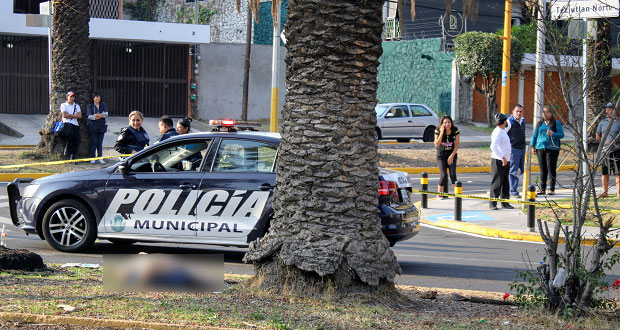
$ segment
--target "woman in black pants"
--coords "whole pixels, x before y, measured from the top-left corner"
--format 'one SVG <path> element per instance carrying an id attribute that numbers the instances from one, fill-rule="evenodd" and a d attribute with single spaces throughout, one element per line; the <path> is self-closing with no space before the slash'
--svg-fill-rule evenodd
<path id="1" fill-rule="evenodd" d="M 537 194 L 542 195 L 554 195 L 555 191 L 557 161 L 560 149 L 560 141 L 564 136 L 563 128 L 561 122 L 555 119 L 549 106 L 544 106 L 542 114 L 543 119 L 538 122 L 535 130 L 531 139 L 532 152 L 538 156 L 540 171 L 540 185 Z M 547 180 L 549 176 L 549 186 L 547 186 Z"/>
<path id="2" fill-rule="evenodd" d="M 437 150 L 436 158 L 439 170 L 440 170 L 440 179 L 438 185 L 438 191 L 448 193 L 447 176 L 448 168 L 450 173 L 450 179 L 454 190 L 454 185 L 456 181 L 456 170 L 457 154 L 460 144 L 460 140 L 458 128 L 453 125 L 452 118 L 448 115 L 444 115 L 439 122 L 439 126 L 435 131 L 435 135 L 434 144 Z M 447 196 L 442 196 L 441 199 L 447 199 Z"/>

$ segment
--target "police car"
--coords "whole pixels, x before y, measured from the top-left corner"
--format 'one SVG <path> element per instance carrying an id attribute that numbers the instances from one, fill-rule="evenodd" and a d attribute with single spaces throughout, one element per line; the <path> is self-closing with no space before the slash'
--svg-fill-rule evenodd
<path id="1" fill-rule="evenodd" d="M 275 183 L 275 167 L 280 139 L 280 134 L 250 131 L 236 131 L 235 122 L 214 122 L 219 131 L 180 135 L 151 146 L 107 168 L 58 174 L 38 179 L 17 179 L 7 186 L 12 222 L 27 233 L 36 234 L 58 251 L 77 252 L 89 248 L 97 238 L 106 239 L 114 243 L 152 242 L 208 244 L 247 247 L 251 241 L 263 236 L 268 229 L 273 213 L 272 200 Z M 382 223 L 383 231 L 391 245 L 414 236 L 419 230 L 419 212 L 412 204 L 410 179 L 407 173 L 381 169 L 380 173 L 378 210 Z"/>

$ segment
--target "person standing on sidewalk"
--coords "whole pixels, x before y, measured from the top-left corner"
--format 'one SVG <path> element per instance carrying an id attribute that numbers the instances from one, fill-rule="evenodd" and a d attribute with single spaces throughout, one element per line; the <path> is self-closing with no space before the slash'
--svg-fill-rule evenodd
<path id="1" fill-rule="evenodd" d="M 544 106 L 542 113 L 543 119 L 538 122 L 535 129 L 531 140 L 532 152 L 537 155 L 540 169 L 540 186 L 537 192 L 540 195 L 554 195 L 555 191 L 557 160 L 559 155 L 560 141 L 564 136 L 563 127 L 559 120 L 555 119 L 549 106 Z M 549 186 L 547 186 L 547 180 L 549 176 Z"/>
<path id="2" fill-rule="evenodd" d="M 108 117 L 108 110 L 106 104 L 101 101 L 101 95 L 97 92 L 93 92 L 93 102 L 87 105 L 88 129 L 90 136 L 89 154 L 91 158 L 102 157 L 103 141 L 107 128 L 106 117 Z M 91 160 L 90 163 L 93 164 L 97 163 L 102 164 L 106 164 L 102 158 L 97 160 Z"/>
<path id="3" fill-rule="evenodd" d="M 491 156 L 492 180 L 490 194 L 490 198 L 496 198 L 509 199 L 509 176 L 511 153 L 511 146 L 510 139 L 507 133 L 510 128 L 510 123 L 507 116 L 501 113 L 496 113 L 495 117 L 496 127 L 492 133 L 490 147 L 492 152 Z M 490 210 L 497 210 L 497 202 L 490 200 Z M 502 207 L 506 209 L 512 209 L 515 208 L 506 202 L 502 202 Z"/>
<path id="4" fill-rule="evenodd" d="M 607 156 L 602 162 L 602 187 L 603 191 L 598 198 L 603 198 L 608 197 L 609 175 L 610 171 L 615 174 L 617 193 L 617 198 L 620 199 L 620 120 L 620 116 L 617 116 L 612 125 L 605 140 L 603 152 L 607 152 Z M 604 108 L 606 114 L 606 118 L 600 121 L 597 127 L 596 134 L 597 141 L 601 141 L 603 135 L 613 118 L 614 111 L 614 107 L 613 103 L 608 103 Z"/>
<path id="5" fill-rule="evenodd" d="M 510 169 L 509 173 L 510 195 L 515 197 L 520 198 L 518 187 L 519 183 L 519 175 L 523 173 L 524 169 L 525 149 L 526 143 L 524 110 L 522 105 L 516 104 L 513 109 L 512 114 L 508 119 L 510 124 L 510 128 L 507 133 L 510 139 L 511 146 Z"/>
<path id="6" fill-rule="evenodd" d="M 437 150 L 436 157 L 437 164 L 440 172 L 440 177 L 438 185 L 438 191 L 446 193 L 448 192 L 447 178 L 447 172 L 449 168 L 450 179 L 453 187 L 456 181 L 456 170 L 457 154 L 460 144 L 459 130 L 453 123 L 452 119 L 449 115 L 445 115 L 440 119 L 439 128 L 435 130 L 434 144 Z M 441 196 L 442 199 L 447 199 L 447 196 Z"/>
<path id="7" fill-rule="evenodd" d="M 70 129 L 69 134 L 67 137 L 67 144 L 64 150 L 64 156 L 71 160 L 75 159 L 80 139 L 80 135 L 78 119 L 82 118 L 81 110 L 79 105 L 75 103 L 75 93 L 71 91 L 66 93 L 67 101 L 61 104 L 60 108 L 62 117 L 62 122 Z"/>

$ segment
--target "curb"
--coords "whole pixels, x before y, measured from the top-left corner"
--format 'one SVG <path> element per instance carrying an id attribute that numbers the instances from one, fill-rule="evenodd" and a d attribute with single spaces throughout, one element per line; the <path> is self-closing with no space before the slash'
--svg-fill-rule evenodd
<path id="1" fill-rule="evenodd" d="M 532 242 L 544 242 L 538 233 L 534 233 L 506 230 L 489 227 L 453 220 L 441 220 L 433 222 L 425 219 L 423 216 L 423 210 L 421 207 L 421 201 L 414 204 L 420 211 L 420 221 L 424 224 L 435 227 L 449 229 L 489 237 Z M 581 243 L 584 245 L 592 246 L 596 244 L 596 239 L 590 238 L 582 238 Z M 560 245 L 565 243 L 565 237 L 560 237 L 559 241 Z M 609 239 L 610 241 L 614 242 L 617 240 Z"/>
<path id="2" fill-rule="evenodd" d="M 123 328 L 127 329 L 131 328 L 161 330 L 186 329 L 234 330 L 239 328 L 225 328 L 221 327 L 172 324 L 161 323 L 140 321 L 99 319 L 82 317 L 47 315 L 32 314 L 26 313 L 0 312 L 0 320 L 41 324 L 71 325 L 85 327 L 106 327 Z"/>
<path id="3" fill-rule="evenodd" d="M 0 173 L 0 181 L 5 182 L 3 181 L 10 182 L 18 178 L 28 178 L 39 179 L 39 178 L 51 175 L 58 174 L 56 173 Z"/>

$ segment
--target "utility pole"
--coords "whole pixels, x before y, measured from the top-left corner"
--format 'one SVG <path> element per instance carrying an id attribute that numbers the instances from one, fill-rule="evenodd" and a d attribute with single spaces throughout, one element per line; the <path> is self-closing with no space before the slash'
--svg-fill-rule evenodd
<path id="1" fill-rule="evenodd" d="M 248 97 L 249 81 L 249 77 L 251 54 L 251 48 L 252 26 L 252 11 L 248 6 L 246 34 L 246 47 L 245 58 L 244 75 L 243 86 L 242 105 L 242 109 L 241 120 L 247 121 L 248 109 Z"/>
<path id="2" fill-rule="evenodd" d="M 272 77 L 271 100 L 271 109 L 270 128 L 270 132 L 278 132 L 278 99 L 279 95 L 278 88 L 278 79 L 279 59 L 280 37 L 280 5 L 280 0 L 272 0 L 277 2 L 276 3 L 277 20 L 274 22 L 273 35 L 272 67 Z"/>
<path id="3" fill-rule="evenodd" d="M 510 60 L 511 46 L 510 42 L 511 38 L 511 0 L 506 0 L 505 3 L 504 32 L 504 36 L 500 37 L 503 41 L 502 67 L 501 94 L 501 113 L 509 114 L 510 90 Z"/>

